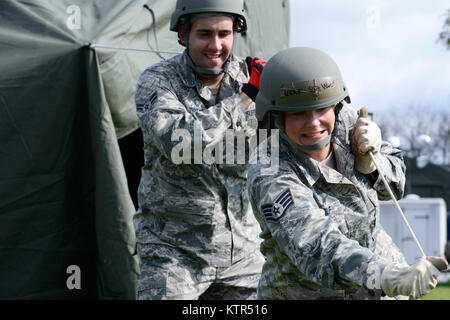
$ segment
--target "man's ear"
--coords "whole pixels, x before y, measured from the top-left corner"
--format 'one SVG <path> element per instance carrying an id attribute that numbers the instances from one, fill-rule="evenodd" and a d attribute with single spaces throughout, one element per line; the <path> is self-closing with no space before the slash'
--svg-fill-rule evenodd
<path id="1" fill-rule="evenodd" d="M 185 31 L 181 25 L 179 25 L 178 28 L 178 33 L 181 44 L 185 46 L 186 44 L 186 35 Z"/>

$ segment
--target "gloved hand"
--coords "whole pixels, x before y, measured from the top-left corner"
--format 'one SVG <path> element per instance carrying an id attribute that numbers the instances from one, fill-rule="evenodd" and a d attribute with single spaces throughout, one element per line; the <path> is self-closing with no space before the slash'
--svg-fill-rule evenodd
<path id="1" fill-rule="evenodd" d="M 428 293 L 431 289 L 435 288 L 440 271 L 435 267 L 434 263 L 430 262 L 430 259 L 434 259 L 437 265 L 442 265 L 442 258 L 434 257 L 421 257 L 410 266 L 394 263 L 386 267 L 381 274 L 381 288 L 387 296 L 394 297 L 399 295 L 408 296 L 412 299 L 417 299 Z"/>
<path id="2" fill-rule="evenodd" d="M 371 151 L 376 161 L 379 161 L 382 138 L 381 135 L 381 131 L 377 124 L 370 119 L 367 114 L 367 108 L 361 108 L 360 115 L 353 129 L 351 138 L 352 150 L 355 156 L 355 166 L 356 170 L 364 174 L 369 174 L 376 170 L 376 167 L 367 151 Z"/>
<path id="3" fill-rule="evenodd" d="M 255 101 L 257 95 L 259 91 L 259 86 L 261 74 L 267 62 L 266 60 L 263 60 L 256 57 L 255 58 L 247 57 L 246 61 L 250 74 L 250 78 L 248 83 L 243 85 L 242 92 L 243 92 L 254 101 Z"/>
<path id="4" fill-rule="evenodd" d="M 440 271 L 444 271 L 448 269 L 449 265 L 446 259 L 442 257 L 431 256 L 427 256 L 426 259 L 430 262 Z"/>

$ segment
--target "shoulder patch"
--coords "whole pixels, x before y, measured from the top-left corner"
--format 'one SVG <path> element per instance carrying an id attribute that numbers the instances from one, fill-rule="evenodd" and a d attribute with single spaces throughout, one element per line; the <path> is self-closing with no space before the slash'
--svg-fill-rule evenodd
<path id="1" fill-rule="evenodd" d="M 275 200 L 272 204 L 265 204 L 261 206 L 261 210 L 266 220 L 273 222 L 278 222 L 285 214 L 290 207 L 294 204 L 292 195 L 289 189 L 285 189 Z"/>
<path id="2" fill-rule="evenodd" d="M 139 113 L 144 113 L 148 111 L 149 110 L 149 106 L 153 105 L 158 96 L 157 97 L 157 92 L 154 92 L 147 101 L 144 101 L 144 104 L 136 104 L 136 111 Z"/>

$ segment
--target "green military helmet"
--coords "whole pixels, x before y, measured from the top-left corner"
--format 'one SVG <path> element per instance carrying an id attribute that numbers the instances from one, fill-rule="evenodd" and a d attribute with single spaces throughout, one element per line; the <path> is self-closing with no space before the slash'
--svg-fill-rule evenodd
<path id="1" fill-rule="evenodd" d="M 272 57 L 267 63 L 262 73 L 260 81 L 260 89 L 255 101 L 256 105 L 256 116 L 261 122 L 268 111 L 298 112 L 324 108 L 340 103 L 344 100 L 350 104 L 350 99 L 339 69 L 333 59 L 325 53 L 316 49 L 304 47 L 296 47 L 283 50 Z"/>
<path id="2" fill-rule="evenodd" d="M 181 18 L 186 15 L 201 13 L 215 12 L 231 14 L 236 17 L 236 31 L 241 32 L 245 32 L 247 29 L 247 25 L 244 11 L 243 2 L 242 0 L 177 0 L 176 8 L 171 17 L 170 30 L 176 32 Z"/>

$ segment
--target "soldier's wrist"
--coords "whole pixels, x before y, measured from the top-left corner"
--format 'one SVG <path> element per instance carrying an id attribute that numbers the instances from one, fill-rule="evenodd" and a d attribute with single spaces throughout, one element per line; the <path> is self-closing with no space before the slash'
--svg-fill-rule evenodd
<path id="1" fill-rule="evenodd" d="M 244 107 L 244 111 L 248 109 L 248 108 L 251 104 L 253 101 L 250 97 L 243 92 L 242 91 L 239 95 L 242 101 L 242 103 Z"/>

